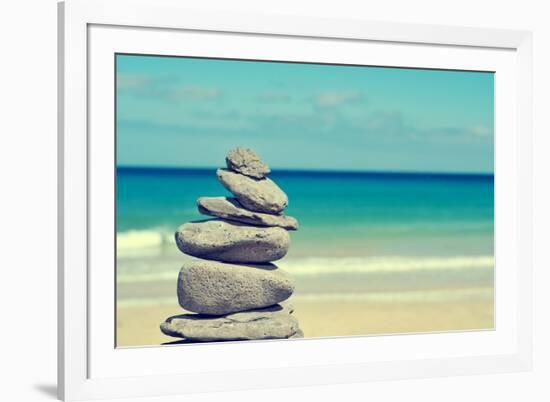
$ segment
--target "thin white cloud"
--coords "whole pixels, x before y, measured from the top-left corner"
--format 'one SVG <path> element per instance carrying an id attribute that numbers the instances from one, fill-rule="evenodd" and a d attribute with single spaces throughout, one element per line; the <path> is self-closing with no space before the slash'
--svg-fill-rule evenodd
<path id="1" fill-rule="evenodd" d="M 195 85 L 182 85 L 178 83 L 178 79 L 173 77 L 164 77 L 155 79 L 151 76 L 140 74 L 127 74 L 119 73 L 117 76 L 117 89 L 122 92 L 137 97 L 152 99 L 156 98 L 160 100 L 179 101 L 201 101 L 219 98 L 221 96 L 221 92 L 218 88 Z"/>
<path id="2" fill-rule="evenodd" d="M 179 100 L 190 100 L 197 101 L 208 100 L 217 98 L 221 96 L 221 92 L 219 89 L 211 87 L 191 86 L 185 86 L 183 87 L 176 87 L 169 90 L 169 95 L 172 99 Z"/>
<path id="3" fill-rule="evenodd" d="M 126 90 L 139 89 L 144 87 L 147 83 L 151 81 L 150 77 L 146 75 L 140 74 L 128 74 L 118 73 L 117 78 L 116 84 L 118 89 L 122 90 Z"/>
<path id="4" fill-rule="evenodd" d="M 275 91 L 265 91 L 267 92 L 263 92 L 258 95 L 258 100 L 269 103 L 286 103 L 292 100 L 292 98 L 288 93 Z"/>
<path id="5" fill-rule="evenodd" d="M 327 91 L 319 94 L 315 97 L 315 106 L 323 108 L 334 107 L 342 104 L 356 101 L 360 100 L 364 97 L 360 92 L 356 91 Z"/>

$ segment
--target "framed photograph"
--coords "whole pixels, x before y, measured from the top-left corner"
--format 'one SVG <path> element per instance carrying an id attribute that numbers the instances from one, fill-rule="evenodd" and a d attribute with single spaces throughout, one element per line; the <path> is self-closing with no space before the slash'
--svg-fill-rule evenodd
<path id="1" fill-rule="evenodd" d="M 531 360 L 531 33 L 520 31 L 319 19 L 289 16 L 216 13 L 185 9 L 179 1 L 71 0 L 59 3 L 59 397 L 65 400 L 153 396 L 186 393 L 530 370 Z"/>

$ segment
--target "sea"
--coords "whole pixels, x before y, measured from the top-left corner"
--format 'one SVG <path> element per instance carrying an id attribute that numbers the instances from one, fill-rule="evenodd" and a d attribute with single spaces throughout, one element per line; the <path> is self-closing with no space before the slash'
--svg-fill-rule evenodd
<path id="1" fill-rule="evenodd" d="M 299 220 L 299 230 L 291 233 L 291 244 L 289 254 L 277 263 L 297 281 L 295 297 L 311 300 L 322 299 L 405 300 L 437 301 L 461 298 L 492 298 L 494 275 L 494 175 L 476 174 L 460 174 L 275 170 L 270 177 L 288 194 L 289 204 L 285 212 Z M 215 169 L 187 169 L 118 167 L 116 173 L 116 210 L 117 282 L 121 288 L 119 296 L 124 303 L 174 302 L 174 294 L 166 295 L 150 291 L 140 295 L 131 285 L 175 281 L 179 268 L 186 258 L 175 246 L 174 233 L 182 223 L 212 218 L 198 213 L 196 199 L 202 196 L 231 196 L 217 180 Z"/>

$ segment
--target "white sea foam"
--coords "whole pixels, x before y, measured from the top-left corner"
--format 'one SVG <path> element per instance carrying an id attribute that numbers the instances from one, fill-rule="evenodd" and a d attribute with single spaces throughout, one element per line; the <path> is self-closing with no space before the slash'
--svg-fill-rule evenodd
<path id="1" fill-rule="evenodd" d="M 344 275 L 355 274 L 384 274 L 389 276 L 393 274 L 436 271 L 442 274 L 449 272 L 466 272 L 470 270 L 489 270 L 494 268 L 494 257 L 487 255 L 477 256 L 424 257 L 409 256 L 387 256 L 365 257 L 351 257 L 347 258 L 335 257 L 311 258 L 287 258 L 275 263 L 281 268 L 297 279 L 301 277 L 318 277 L 336 274 Z M 117 277 L 118 283 L 132 283 L 169 280 L 173 280 L 179 268 L 175 261 L 159 261 L 154 259 L 138 267 L 133 264 L 129 266 L 120 266 Z"/>
<path id="2" fill-rule="evenodd" d="M 319 275 L 337 273 L 403 272 L 414 271 L 466 269 L 494 268 L 494 257 L 490 255 L 484 255 L 464 256 L 458 255 L 456 256 L 383 256 L 361 257 L 316 257 L 286 258 L 275 263 L 279 266 L 289 271 L 294 275 Z M 152 228 L 145 230 L 135 230 L 117 233 L 117 256 L 122 257 L 156 256 L 167 250 L 175 251 L 174 233 L 164 228 Z"/>
<path id="3" fill-rule="evenodd" d="M 392 256 L 360 257 L 328 258 L 305 258 L 281 260 L 277 265 L 297 276 L 314 276 L 326 274 L 379 273 L 396 273 L 401 272 L 437 270 L 439 271 L 490 268 L 494 268 L 494 257 L 487 255 L 480 256 L 460 256 L 438 257 Z"/>
<path id="4" fill-rule="evenodd" d="M 460 288 L 458 289 L 438 289 L 414 291 L 402 291 L 368 292 L 358 293 L 354 292 L 342 293 L 322 293 L 294 294 L 291 299 L 294 303 L 307 302 L 358 302 L 381 303 L 412 303 L 416 302 L 425 303 L 454 302 L 484 300 L 491 300 L 494 296 L 493 288 Z M 118 300 L 117 307 L 122 308 L 128 307 L 149 306 L 177 305 L 177 300 L 172 297 L 161 297 L 157 298 L 134 298 Z"/>
<path id="5" fill-rule="evenodd" d="M 175 244 L 174 235 L 166 231 L 154 229 L 148 230 L 133 230 L 125 232 L 121 232 L 117 233 L 117 253 L 119 256 L 132 255 L 149 255 L 157 253 L 167 246 Z"/>

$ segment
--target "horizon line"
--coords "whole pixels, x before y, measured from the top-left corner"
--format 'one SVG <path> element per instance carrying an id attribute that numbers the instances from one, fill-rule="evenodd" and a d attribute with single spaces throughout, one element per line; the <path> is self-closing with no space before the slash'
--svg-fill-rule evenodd
<path id="1" fill-rule="evenodd" d="M 456 172 L 434 171 L 410 171 L 388 170 L 364 170 L 342 169 L 318 169 L 296 168 L 274 168 L 271 173 L 288 173 L 292 172 L 301 173 L 313 173 L 336 174 L 362 174 L 385 175 L 411 175 L 452 176 L 487 176 L 494 177 L 494 172 Z M 211 171 L 219 169 L 221 167 L 191 167 L 187 166 L 133 165 L 123 165 L 121 166 L 116 166 L 116 170 L 139 170 L 162 171 Z"/>

